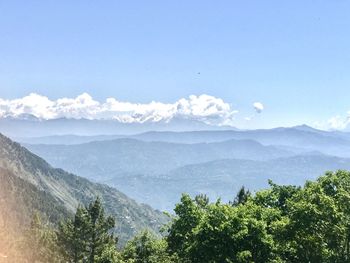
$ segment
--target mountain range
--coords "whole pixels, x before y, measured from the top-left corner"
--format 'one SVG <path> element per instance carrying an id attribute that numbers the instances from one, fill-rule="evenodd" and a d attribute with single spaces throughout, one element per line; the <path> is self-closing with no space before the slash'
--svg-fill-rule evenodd
<path id="1" fill-rule="evenodd" d="M 127 134 L 127 135 L 149 131 L 168 131 L 166 130 L 179 131 L 206 130 L 214 130 L 233 129 L 231 126 L 215 126 L 191 119 L 177 118 L 175 117 L 170 120 L 163 120 L 155 122 L 142 122 L 126 123 L 111 119 L 86 119 L 82 118 L 78 119 L 70 118 L 62 118 L 46 120 L 45 119 L 41 119 L 29 114 L 23 114 L 16 117 L 0 117 L 0 131 L 4 134 L 10 137 L 38 137 L 60 135 L 75 134 L 89 136 L 94 136 L 104 134 L 110 135 L 123 134 Z"/>
<path id="2" fill-rule="evenodd" d="M 269 145 L 289 147 L 295 152 L 299 150 L 306 151 L 318 151 L 337 156 L 350 157 L 349 146 L 350 148 L 350 133 L 337 131 L 323 131 L 304 125 L 288 128 L 261 129 L 255 130 L 241 130 L 233 129 L 225 130 L 224 127 L 220 130 L 175 131 L 152 131 L 135 134 L 122 134 L 120 129 L 114 129 L 114 134 L 96 135 L 89 136 L 87 135 L 74 135 L 74 127 L 68 133 L 61 135 L 57 135 L 60 130 L 56 129 L 56 135 L 34 136 L 30 136 L 31 132 L 26 133 L 19 125 L 17 130 L 21 130 L 20 134 L 28 134 L 25 136 L 15 136 L 16 132 L 8 134 L 17 141 L 30 144 L 60 144 L 64 145 L 79 144 L 97 141 L 104 141 L 124 138 L 135 139 L 143 141 L 158 142 L 164 142 L 188 144 L 221 142 L 229 140 L 253 140 L 264 145 Z M 0 119 L 0 131 L 5 130 L 1 125 Z M 103 125 L 100 129 L 103 130 Z"/>
<path id="3" fill-rule="evenodd" d="M 231 200 L 242 184 L 253 191 L 265 187 L 269 178 L 278 183 L 302 184 L 308 179 L 312 179 L 328 170 L 350 169 L 350 138 L 347 133 L 321 131 L 305 125 L 295 127 L 244 131 L 238 130 L 167 132 L 154 131 L 134 135 L 64 136 L 25 138 L 23 144 L 35 153 L 44 158 L 55 167 L 60 167 L 96 182 L 104 183 L 117 188 L 137 201 L 149 204 L 157 209 L 171 211 L 180 198 L 181 193 L 186 192 L 192 195 L 201 194 L 206 194 L 212 199 L 221 198 L 226 201 Z"/>
<path id="4" fill-rule="evenodd" d="M 218 159 L 225 159 L 230 158 L 241 159 L 264 160 L 295 155 L 291 151 L 278 148 L 274 146 L 265 146 L 253 140 L 231 140 L 222 142 L 189 144 L 181 143 L 157 142 L 150 142 L 132 139 L 115 139 L 117 140 L 99 141 L 75 145 L 40 145 L 25 144 L 29 149 L 40 156 L 42 156 L 56 167 L 62 167 L 67 170 L 81 175 L 91 180 L 102 181 L 117 177 L 124 177 L 127 175 L 136 175 L 140 174 L 152 176 L 163 174 L 168 172 L 175 168 L 190 164 L 206 162 Z"/>

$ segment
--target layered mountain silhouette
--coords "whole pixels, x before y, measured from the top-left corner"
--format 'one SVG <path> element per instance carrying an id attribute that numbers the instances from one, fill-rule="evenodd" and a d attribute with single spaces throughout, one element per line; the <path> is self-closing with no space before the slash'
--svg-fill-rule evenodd
<path id="1" fill-rule="evenodd" d="M 201 121 L 191 119 L 177 118 L 173 118 L 169 121 L 163 120 L 155 122 L 140 122 L 126 123 L 111 119 L 101 119 L 95 120 L 80 118 L 82 119 L 64 118 L 51 119 L 49 120 L 41 119 L 29 114 L 23 114 L 16 117 L 4 117 L 0 118 L 0 131 L 4 134 L 13 137 L 36 137 L 71 134 L 88 135 L 88 136 L 104 134 L 110 135 L 121 134 L 131 134 L 140 133 L 152 130 L 157 131 L 165 131 L 169 130 L 176 131 L 207 130 L 212 130 L 233 129 L 231 126 L 220 126 L 207 124 Z"/>
<path id="2" fill-rule="evenodd" d="M 277 183 L 302 184 L 308 179 L 312 179 L 328 170 L 350 169 L 350 141 L 347 133 L 320 131 L 304 125 L 298 127 L 242 131 L 233 130 L 217 131 L 169 132 L 149 132 L 136 135 L 100 136 L 62 136 L 39 138 L 35 138 L 35 142 L 40 144 L 24 144 L 32 151 L 48 160 L 53 166 L 62 168 L 97 182 L 102 182 L 117 188 L 138 201 L 147 203 L 156 208 L 171 211 L 183 192 L 193 195 L 200 194 L 206 194 L 212 199 L 221 197 L 225 201 L 232 200 L 239 188 L 243 185 L 254 191 L 266 186 L 269 178 Z M 53 142 L 55 138 L 65 144 L 41 144 L 48 141 Z M 78 144 L 78 140 L 96 140 Z M 27 138 L 25 142 L 30 142 L 31 138 Z"/>
<path id="3" fill-rule="evenodd" d="M 253 140 L 231 140 L 222 142 L 189 144 L 181 143 L 157 142 L 148 142 L 132 139 L 118 139 L 107 141 L 99 141 L 76 145 L 25 145 L 33 152 L 43 157 L 56 167 L 61 167 L 72 172 L 80 174 L 92 180 L 103 181 L 115 177 L 124 177 L 127 175 L 135 175 L 140 174 L 153 176 L 163 174 L 168 172 L 175 168 L 190 164 L 199 163 L 220 159 L 225 159 L 229 158 L 255 160 L 264 160 L 295 155 L 291 151 L 278 148 L 274 146 L 265 146 Z"/>

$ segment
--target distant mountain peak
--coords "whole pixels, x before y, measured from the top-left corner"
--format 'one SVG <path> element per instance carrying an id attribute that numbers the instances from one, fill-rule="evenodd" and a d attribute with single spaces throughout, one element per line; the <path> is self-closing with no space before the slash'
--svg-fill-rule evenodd
<path id="1" fill-rule="evenodd" d="M 291 128 L 303 131 L 310 131 L 312 132 L 317 131 L 321 131 L 317 129 L 305 124 L 300 125 L 294 126 Z"/>
<path id="2" fill-rule="evenodd" d="M 25 113 L 21 113 L 23 114 L 19 114 L 14 116 L 10 115 L 8 116 L 4 116 L 1 118 L 10 119 L 16 120 L 31 121 L 40 121 L 41 119 L 32 114 Z"/>

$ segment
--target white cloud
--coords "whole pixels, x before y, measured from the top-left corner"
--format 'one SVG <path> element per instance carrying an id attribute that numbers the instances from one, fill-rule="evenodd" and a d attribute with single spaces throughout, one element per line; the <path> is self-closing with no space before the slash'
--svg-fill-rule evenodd
<path id="1" fill-rule="evenodd" d="M 264 105 L 260 102 L 255 102 L 254 104 L 253 102 L 253 107 L 255 111 L 256 112 L 252 115 L 244 118 L 245 121 L 252 121 L 258 114 L 262 113 L 262 112 L 264 109 Z"/>
<path id="2" fill-rule="evenodd" d="M 78 119 L 82 118 L 91 119 L 114 119 L 126 123 L 139 123 L 150 122 L 169 121 L 174 118 L 180 118 L 200 121 L 208 124 L 217 125 L 233 125 L 234 116 L 238 112 L 233 109 L 231 105 L 219 98 L 207 95 L 200 95 L 198 96 L 192 95 L 187 98 L 183 98 L 173 103 L 164 103 L 152 101 L 146 104 L 142 104 L 118 101 L 116 98 L 108 98 L 103 102 L 95 101 L 89 94 L 84 93 L 74 98 L 62 98 L 55 100 L 51 100 L 47 97 L 33 93 L 22 98 L 11 100 L 0 99 L 0 117 L 19 117 L 23 115 L 32 115 L 38 118 L 46 120 L 60 118 L 74 118 Z"/>
<path id="3" fill-rule="evenodd" d="M 344 130 L 348 128 L 350 124 L 350 111 L 348 111 L 346 116 L 337 115 L 332 117 L 325 121 L 320 121 L 314 122 L 313 126 L 319 129 L 324 130 Z"/>
<path id="4" fill-rule="evenodd" d="M 328 124 L 328 128 L 332 130 L 344 130 L 349 125 L 350 121 L 350 112 L 348 112 L 347 115 L 347 117 L 335 116 L 329 119 L 327 123 Z"/>
<path id="5" fill-rule="evenodd" d="M 264 109 L 264 105 L 260 102 L 256 102 L 252 104 L 254 105 L 253 106 L 255 110 L 257 113 L 261 113 Z"/>

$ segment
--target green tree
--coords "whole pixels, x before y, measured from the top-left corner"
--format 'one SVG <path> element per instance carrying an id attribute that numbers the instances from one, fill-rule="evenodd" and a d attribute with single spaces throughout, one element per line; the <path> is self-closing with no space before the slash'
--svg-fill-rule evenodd
<path id="1" fill-rule="evenodd" d="M 304 187 L 286 186 L 279 186 L 270 182 L 271 189 L 259 191 L 254 198 L 254 202 L 259 205 L 265 207 L 272 207 L 278 209 L 281 213 L 282 217 L 276 224 L 273 234 L 278 253 L 283 260 L 287 262 L 350 262 L 349 244 L 350 202 L 350 173 L 345 171 L 338 171 L 334 173 L 329 172 L 319 178 L 313 182 L 307 182 Z"/>
<path id="2" fill-rule="evenodd" d="M 86 257 L 87 249 L 86 250 L 87 242 L 86 237 L 87 237 L 89 225 L 88 224 L 88 215 L 87 211 L 84 207 L 80 206 L 76 209 L 76 213 L 73 220 L 69 219 L 65 222 L 61 222 L 59 226 L 58 237 L 58 242 L 60 246 L 62 253 L 67 261 L 75 263 L 81 262 Z"/>
<path id="3" fill-rule="evenodd" d="M 349 195 L 350 191 L 350 172 L 339 171 L 335 173 L 328 173 L 324 176 L 320 177 L 316 182 L 307 182 L 302 190 L 295 195 L 287 202 L 289 222 L 286 226 L 285 235 L 283 240 L 284 246 L 290 248 L 286 257 L 289 262 L 349 262 L 349 209 L 350 199 Z"/>
<path id="4" fill-rule="evenodd" d="M 273 260 L 280 260 L 276 254 L 276 248 L 273 233 L 274 223 L 281 219 L 281 214 L 278 209 L 262 207 L 249 200 L 240 206 L 234 206 L 227 204 L 223 204 L 219 201 L 205 206 L 204 208 L 185 194 L 175 209 L 176 215 L 170 228 L 167 238 L 170 251 L 179 255 L 182 261 L 198 263 L 207 262 L 215 263 L 228 262 L 269 262 Z"/>
<path id="5" fill-rule="evenodd" d="M 209 199 L 207 195 L 203 194 L 198 194 L 200 195 L 196 195 L 194 201 L 195 199 L 196 204 L 200 207 L 203 208 L 207 207 L 209 203 Z"/>
<path id="6" fill-rule="evenodd" d="M 194 241 L 193 238 L 193 233 L 194 229 L 198 226 L 201 220 L 204 215 L 205 208 L 197 204 L 189 195 L 183 194 L 180 203 L 176 205 L 175 210 L 176 216 L 168 230 L 168 233 L 166 239 L 169 247 L 169 251 L 174 254 L 178 254 L 183 260 L 188 256 L 188 251 Z"/>
<path id="7" fill-rule="evenodd" d="M 232 203 L 233 206 L 237 206 L 237 205 L 246 203 L 247 202 L 249 197 L 251 197 L 251 194 L 249 190 L 246 190 L 244 186 L 242 186 L 238 192 L 233 202 Z"/>
<path id="8" fill-rule="evenodd" d="M 92 263 L 99 262 L 102 260 L 100 258 L 104 251 L 109 250 L 115 247 L 117 243 L 117 239 L 110 232 L 115 226 L 115 222 L 114 218 L 110 216 L 106 217 L 104 211 L 100 198 L 98 198 L 87 207 L 88 218 L 88 223 L 87 248 L 89 256 L 89 262 Z"/>
<path id="9" fill-rule="evenodd" d="M 150 232 L 146 230 L 141 233 L 128 242 L 125 247 L 122 253 L 122 257 L 126 262 L 131 263 L 156 263 L 160 262 L 165 263 L 172 263 L 176 262 L 176 256 L 170 256 L 167 250 L 167 242 L 163 239 L 158 239 L 155 235 Z"/>
<path id="10" fill-rule="evenodd" d="M 66 261 L 76 263 L 82 262 L 97 263 L 110 263 L 117 262 L 118 258 L 118 254 L 116 249 L 117 239 L 111 232 L 115 225 L 115 221 L 113 217 L 109 216 L 105 216 L 104 210 L 100 198 L 98 198 L 91 203 L 87 207 L 79 206 L 73 220 L 67 220 L 61 223 L 58 232 L 58 240 L 65 257 Z"/>
<path id="11" fill-rule="evenodd" d="M 301 187 L 297 186 L 289 185 L 280 185 L 274 184 L 270 179 L 269 182 L 270 188 L 257 192 L 253 199 L 255 203 L 264 207 L 273 207 L 278 209 L 283 213 L 281 214 L 285 215 L 288 213 L 288 201 L 299 192 L 301 191 Z"/>

